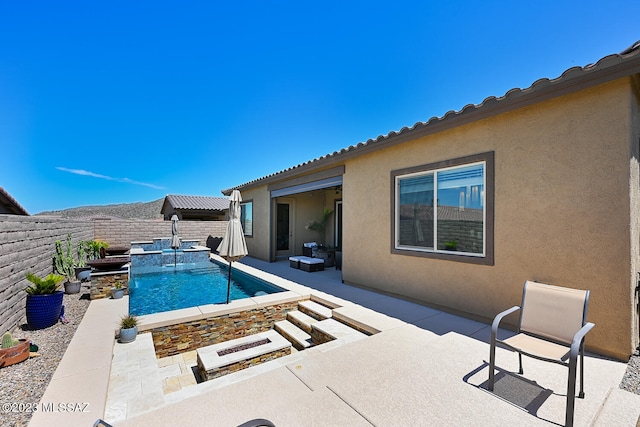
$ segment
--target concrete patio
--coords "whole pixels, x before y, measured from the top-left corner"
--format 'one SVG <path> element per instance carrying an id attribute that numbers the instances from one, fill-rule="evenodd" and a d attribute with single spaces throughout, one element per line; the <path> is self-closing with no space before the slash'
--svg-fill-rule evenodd
<path id="1" fill-rule="evenodd" d="M 30 426 L 90 425 L 100 417 L 116 426 L 201 425 L 237 426 L 253 418 L 267 418 L 279 426 L 320 425 L 324 426 L 489 425 L 563 425 L 567 374 L 567 368 L 525 358 L 525 376 L 517 376 L 517 354 L 498 348 L 496 392 L 492 394 L 485 389 L 488 373 L 489 325 L 410 302 L 344 284 L 340 281 L 340 272 L 333 269 L 311 273 L 289 268 L 288 262 L 268 263 L 245 257 L 238 267 L 276 282 L 287 282 L 292 289 L 340 303 L 339 313 L 377 328 L 379 333 L 358 341 L 340 344 L 328 343 L 211 381 L 163 394 L 158 372 L 168 367 L 155 361 L 149 334 L 140 334 L 134 345 L 114 343 L 113 334 L 120 316 L 126 309 L 126 300 L 93 301 L 41 402 L 89 402 L 89 412 L 37 412 L 32 419 Z M 626 368 L 626 364 L 591 355 L 585 359 L 585 399 L 576 399 L 575 426 L 635 426 L 640 415 L 640 396 L 620 390 L 618 386 Z M 114 376 L 124 373 L 132 380 L 116 392 Z M 501 337 L 509 335 L 510 331 L 501 331 Z"/>

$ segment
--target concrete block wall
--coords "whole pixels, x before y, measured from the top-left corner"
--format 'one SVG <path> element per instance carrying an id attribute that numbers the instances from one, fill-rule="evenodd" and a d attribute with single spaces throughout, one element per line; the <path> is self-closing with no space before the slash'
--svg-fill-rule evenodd
<path id="1" fill-rule="evenodd" d="M 25 322 L 25 306 L 26 294 L 23 290 L 31 284 L 24 278 L 28 271 L 40 276 L 45 276 L 53 271 L 53 258 L 56 240 L 65 241 L 68 233 L 72 234 L 74 249 L 80 240 L 91 240 L 93 236 L 93 225 L 91 221 L 65 220 L 55 217 L 0 215 L 0 333 L 7 331 L 12 331 L 18 326 Z"/>
<path id="2" fill-rule="evenodd" d="M 108 242 L 111 246 L 129 246 L 132 241 L 141 241 L 164 237 L 171 237 L 171 221 L 143 220 L 128 220 L 94 219 L 94 238 Z M 226 231 L 227 221 L 191 221 L 186 220 L 178 222 L 178 234 L 183 239 L 196 239 L 200 241 L 199 245 L 206 246 L 215 250 L 219 241 Z"/>
<path id="3" fill-rule="evenodd" d="M 45 276 L 53 271 L 53 258 L 56 240 L 66 241 L 67 233 L 71 233 L 74 249 L 79 241 L 98 239 L 103 240 L 114 246 L 129 246 L 132 241 L 148 240 L 158 237 L 171 236 L 171 222 L 151 220 L 73 219 L 64 219 L 53 216 L 23 216 L 0 214 L 0 334 L 14 330 L 25 322 L 25 306 L 26 294 L 23 289 L 30 285 L 25 276 L 28 271 L 40 276 Z M 198 239 L 201 245 L 215 249 L 226 231 L 227 221 L 185 221 L 179 222 L 179 235 L 185 239 Z"/>

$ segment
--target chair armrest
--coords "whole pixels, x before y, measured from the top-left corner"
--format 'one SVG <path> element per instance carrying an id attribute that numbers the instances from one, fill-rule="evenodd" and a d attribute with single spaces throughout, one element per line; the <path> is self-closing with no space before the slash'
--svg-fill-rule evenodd
<path id="1" fill-rule="evenodd" d="M 595 325 L 595 324 L 588 322 L 574 335 L 572 342 L 570 350 L 570 358 L 574 358 L 577 357 L 581 344 L 585 336 Z"/>
<path id="2" fill-rule="evenodd" d="M 517 311 L 520 309 L 520 306 L 515 306 L 502 312 L 497 315 L 496 316 L 492 324 L 491 335 L 491 340 L 494 341 L 496 336 L 497 336 L 497 331 L 500 323 L 504 317 Z"/>

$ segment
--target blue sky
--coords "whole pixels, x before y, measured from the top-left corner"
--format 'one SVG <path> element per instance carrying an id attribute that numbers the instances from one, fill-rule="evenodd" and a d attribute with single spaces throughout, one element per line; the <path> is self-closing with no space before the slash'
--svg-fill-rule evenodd
<path id="1" fill-rule="evenodd" d="M 640 38 L 640 1 L 541 1 L 529 2 L 335 1 L 315 2 L 257 1 L 224 2 L 204 1 L 100 1 L 0 1 L 0 185 L 32 214 L 78 206 L 152 201 L 170 194 L 222 196 L 220 191 L 387 133 L 506 92 L 513 87 L 527 87 L 540 78 L 554 78 L 570 67 L 588 65 L 609 54 L 620 52 Z"/>

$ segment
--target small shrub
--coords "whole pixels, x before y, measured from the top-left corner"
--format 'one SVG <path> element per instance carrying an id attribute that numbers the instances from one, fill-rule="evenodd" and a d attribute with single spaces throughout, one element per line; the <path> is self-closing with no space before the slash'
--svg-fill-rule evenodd
<path id="1" fill-rule="evenodd" d="M 136 316 L 130 315 L 122 316 L 120 324 L 121 328 L 125 329 L 129 329 L 137 326 L 138 322 L 138 320 Z"/>
<path id="2" fill-rule="evenodd" d="M 46 278 L 41 278 L 30 272 L 26 274 L 26 278 L 33 284 L 25 289 L 28 295 L 32 295 L 53 294 L 58 290 L 60 282 L 65 279 L 65 277 L 57 274 L 52 273 L 45 277 Z"/>

